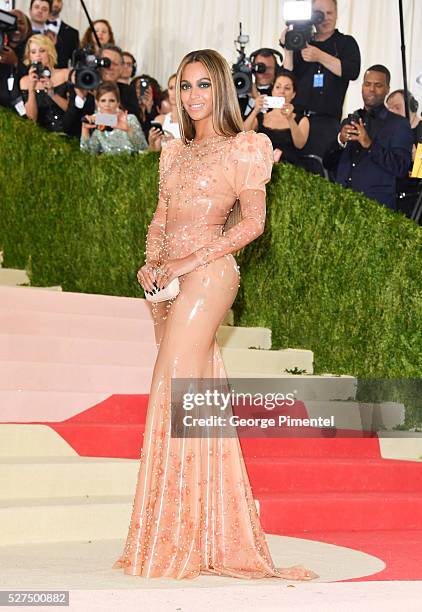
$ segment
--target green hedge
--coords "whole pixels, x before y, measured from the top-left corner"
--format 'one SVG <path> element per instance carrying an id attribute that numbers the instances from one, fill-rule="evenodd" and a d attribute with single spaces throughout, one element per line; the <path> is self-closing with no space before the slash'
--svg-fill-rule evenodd
<path id="1" fill-rule="evenodd" d="M 419 377 L 422 373 L 422 234 L 420 228 L 408 220 L 363 197 L 288 165 L 277 165 L 268 189 L 268 209 L 266 233 L 243 251 L 238 260 L 241 268 L 242 284 L 234 308 L 237 323 L 241 325 L 261 325 L 273 329 L 273 347 L 302 347 L 314 350 L 316 371 L 352 374 L 363 377 Z M 61 284 L 65 290 L 141 297 L 136 281 L 136 272 L 143 259 L 146 229 L 156 204 L 158 155 L 150 153 L 137 157 L 96 157 L 78 152 L 78 145 L 46 132 L 6 111 L 0 111 L 0 243 L 4 250 L 6 267 L 27 267 L 33 286 Z"/>

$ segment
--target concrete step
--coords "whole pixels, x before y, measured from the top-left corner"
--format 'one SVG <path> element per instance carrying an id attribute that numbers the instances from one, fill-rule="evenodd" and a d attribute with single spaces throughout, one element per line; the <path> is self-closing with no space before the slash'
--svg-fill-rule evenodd
<path id="1" fill-rule="evenodd" d="M 57 293 L 44 291 L 40 288 L 22 288 L 0 287 L 0 306 L 5 309 L 9 308 L 14 311 L 25 310 L 54 313 L 105 316 L 103 317 L 132 318 L 136 319 L 145 318 L 151 321 L 150 309 L 145 299 L 70 292 Z"/>
<path id="2" fill-rule="evenodd" d="M 47 390 L 43 391 L 25 390 L 18 391 L 14 390 L 0 390 L 0 422 L 34 422 L 45 421 L 52 422 L 65 420 L 98 404 L 110 397 L 110 393 L 91 392 L 56 391 Z"/>
<path id="3" fill-rule="evenodd" d="M 111 365 L 124 366 L 150 366 L 155 360 L 157 352 L 155 343 L 142 341 L 123 341 L 106 339 L 48 336 L 42 337 L 41 342 L 39 336 L 35 335 L 9 334 L 0 334 L 0 361 L 24 362 L 37 362 L 46 363 Z"/>
<path id="4" fill-rule="evenodd" d="M 122 459 L 60 456 L 48 457 L 7 457 L 0 459 L 0 499 L 24 499 L 29 497 L 34 499 L 80 497 L 89 496 L 109 496 L 130 495 L 135 491 L 136 479 L 139 469 L 139 460 Z"/>
<path id="5" fill-rule="evenodd" d="M 118 316 L 112 318 L 102 315 L 39 311 L 28 309 L 15 309 L 11 307 L 5 308 L 0 300 L 0 330 L 7 330 L 8 334 L 47 336 L 60 337 L 102 339 L 122 341 L 132 341 L 141 337 L 144 342 L 155 342 L 152 319 L 145 313 L 140 312 L 139 318 Z M 52 292 L 48 295 L 66 295 L 59 293 Z"/>
<path id="6" fill-rule="evenodd" d="M 16 424 L 0 424 L 0 457 L 5 458 L 20 458 L 27 457 L 33 459 L 37 457 L 77 457 L 78 455 L 74 449 L 60 436 L 52 429 L 48 426 L 44 425 Z"/>
<path id="7" fill-rule="evenodd" d="M 340 400 L 342 401 L 355 399 L 357 387 L 357 378 L 350 376 L 334 376 L 331 374 L 326 374 L 318 375 L 314 374 L 304 375 L 294 375 L 285 373 L 273 374 L 269 377 L 266 373 L 261 371 L 259 364 L 254 372 L 252 376 L 250 372 L 235 369 L 230 371 L 230 381 L 236 388 L 240 388 L 242 383 L 240 379 L 266 379 L 265 385 L 266 391 L 273 392 L 294 393 L 297 399 L 301 400 L 328 401 Z M 238 378 L 239 384 L 235 385 Z"/>
<path id="8" fill-rule="evenodd" d="M 240 371 L 248 374 L 254 376 L 255 372 L 265 373 L 269 376 L 280 374 L 284 374 L 287 370 L 291 370 L 297 368 L 307 374 L 313 374 L 313 352 L 308 350 L 300 349 L 290 349 L 265 351 L 252 349 L 222 348 L 222 355 L 226 368 L 230 373 Z"/>
<path id="9" fill-rule="evenodd" d="M 70 364 L 30 362 L 9 362 L 1 361 L 0 366 L 0 389 L 7 390 L 23 390 L 95 392 L 114 394 L 137 394 L 149 393 L 150 384 L 153 368 L 153 361 L 147 366 L 127 366 L 84 364 Z"/>
<path id="10" fill-rule="evenodd" d="M 217 341 L 219 345 L 228 348 L 251 349 L 251 348 L 260 349 L 271 349 L 271 330 L 267 328 L 255 327 L 238 327 L 226 325 L 221 325 L 217 332 Z"/>
<path id="11" fill-rule="evenodd" d="M 147 365 L 155 360 L 157 350 L 155 345 L 149 337 L 149 342 L 142 337 L 124 340 L 118 340 L 95 338 L 57 336 L 44 336 L 41 343 L 39 334 L 0 333 L 0 361 L 22 361 L 66 363 L 90 363 L 114 365 Z M 262 345 L 266 348 L 271 344 L 271 330 L 247 328 L 223 327 L 218 330 L 217 339 L 220 345 L 225 347 L 247 350 L 250 343 Z"/>
<path id="12" fill-rule="evenodd" d="M 15 287 L 21 285 L 29 284 L 29 279 L 27 275 L 26 271 L 15 269 L 0 268 L 0 286 Z"/>
<path id="13" fill-rule="evenodd" d="M 51 498 L 41 499 L 33 498 L 0 500 L 0 522 L 2 529 L 1 543 L 3 546 L 46 542 L 73 541 L 95 541 L 126 537 L 133 500 L 133 494 L 122 496 L 96 496 L 88 495 L 77 497 Z"/>

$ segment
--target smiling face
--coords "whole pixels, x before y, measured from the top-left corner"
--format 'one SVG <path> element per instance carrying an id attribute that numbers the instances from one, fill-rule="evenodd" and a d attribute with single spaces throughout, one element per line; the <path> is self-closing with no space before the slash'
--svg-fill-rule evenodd
<path id="1" fill-rule="evenodd" d="M 31 64 L 35 62 L 41 62 L 44 66 L 48 66 L 51 70 L 50 62 L 50 58 L 47 49 L 37 42 L 31 40 L 29 47 L 29 59 Z"/>
<path id="2" fill-rule="evenodd" d="M 274 84 L 272 91 L 272 96 L 283 97 L 285 98 L 286 103 L 290 103 L 292 101 L 296 94 L 292 80 L 288 77 L 283 75 L 277 78 Z"/>
<path id="3" fill-rule="evenodd" d="M 385 73 L 372 70 L 368 70 L 365 74 L 364 81 L 362 87 L 362 95 L 365 106 L 368 109 L 374 108 L 383 104 L 390 88 L 387 82 L 387 77 Z"/>
<path id="4" fill-rule="evenodd" d="M 97 99 L 97 103 L 98 111 L 101 113 L 113 114 L 117 114 L 119 107 L 119 102 L 115 94 L 111 92 L 105 92 Z"/>
<path id="5" fill-rule="evenodd" d="M 100 21 L 95 23 L 94 27 L 95 31 L 96 32 L 100 42 L 101 46 L 105 46 L 104 45 L 109 43 L 111 38 L 111 35 L 108 27 L 106 23 Z"/>
<path id="6" fill-rule="evenodd" d="M 18 10 L 14 10 L 10 12 L 17 17 L 17 31 L 10 34 L 10 42 L 17 44 L 22 41 L 27 37 L 28 32 L 27 21 L 22 11 Z"/>
<path id="7" fill-rule="evenodd" d="M 209 73 L 203 64 L 199 60 L 186 65 L 181 76 L 181 101 L 184 108 L 187 113 L 194 122 L 206 122 L 211 121 L 212 125 L 213 104 L 212 85 Z"/>
<path id="8" fill-rule="evenodd" d="M 44 25 L 48 18 L 49 17 L 50 9 L 49 3 L 44 0 L 35 0 L 32 5 L 30 9 L 30 17 L 33 22 L 40 25 Z"/>

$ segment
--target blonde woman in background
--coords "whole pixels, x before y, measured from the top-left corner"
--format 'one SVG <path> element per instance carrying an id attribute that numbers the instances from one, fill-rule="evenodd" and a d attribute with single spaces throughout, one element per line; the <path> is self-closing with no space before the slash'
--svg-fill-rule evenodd
<path id="1" fill-rule="evenodd" d="M 63 132 L 63 117 L 68 107 L 68 82 L 69 69 L 56 69 L 57 53 L 54 44 L 49 37 L 42 35 L 34 35 L 28 39 L 25 50 L 24 63 L 30 67 L 28 74 L 21 79 L 20 86 L 28 118 L 37 123 L 49 131 L 56 132 Z M 37 67 L 40 69 L 38 74 Z"/>

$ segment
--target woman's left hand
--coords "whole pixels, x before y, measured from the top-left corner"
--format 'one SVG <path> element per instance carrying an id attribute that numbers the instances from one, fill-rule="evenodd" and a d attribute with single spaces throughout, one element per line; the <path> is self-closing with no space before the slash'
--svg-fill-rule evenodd
<path id="1" fill-rule="evenodd" d="M 281 109 L 280 110 L 281 114 L 289 121 L 295 120 L 294 119 L 294 107 L 293 105 L 289 103 L 285 103 Z"/>
<path id="2" fill-rule="evenodd" d="M 128 118 L 128 111 L 119 111 L 118 116 L 118 120 L 116 125 L 116 129 L 119 129 L 123 131 L 128 132 L 129 130 L 128 121 L 127 116 Z"/>
<path id="3" fill-rule="evenodd" d="M 176 278 L 191 272 L 198 266 L 198 262 L 194 254 L 178 259 L 170 259 L 164 262 L 159 268 L 156 275 L 156 282 L 159 288 L 161 289 L 167 286 L 170 282 Z"/>

